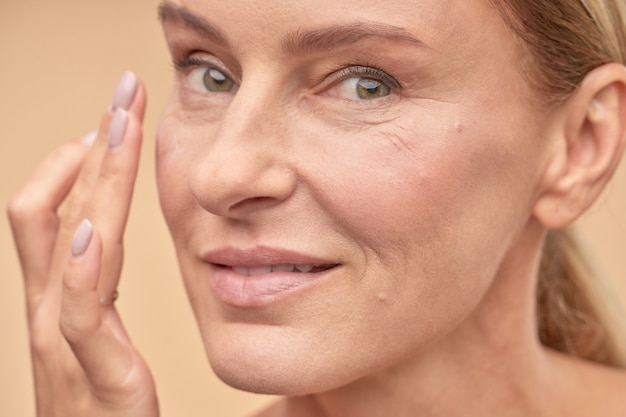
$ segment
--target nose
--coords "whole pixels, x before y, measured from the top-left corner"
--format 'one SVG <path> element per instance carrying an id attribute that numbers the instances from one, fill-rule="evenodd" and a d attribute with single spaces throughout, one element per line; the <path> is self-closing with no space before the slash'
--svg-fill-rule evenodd
<path id="1" fill-rule="evenodd" d="M 276 100 L 269 97 L 265 99 L 262 92 L 246 90 L 246 86 L 242 84 L 218 123 L 212 137 L 208 138 L 202 152 L 191 169 L 188 181 L 191 192 L 199 204 L 206 210 L 216 215 L 229 218 L 243 218 L 258 211 L 275 207 L 289 198 L 295 189 L 296 181 L 295 173 L 288 163 L 289 136 L 285 118 L 280 116 L 283 112 L 276 108 Z"/>

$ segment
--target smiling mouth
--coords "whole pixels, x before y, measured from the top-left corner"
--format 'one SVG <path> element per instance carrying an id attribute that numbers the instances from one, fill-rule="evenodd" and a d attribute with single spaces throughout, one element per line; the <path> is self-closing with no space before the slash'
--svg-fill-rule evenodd
<path id="1" fill-rule="evenodd" d="M 245 249 L 227 247 L 213 250 L 202 255 L 202 260 L 211 266 L 207 271 L 210 281 L 213 295 L 222 303 L 239 308 L 257 308 L 279 302 L 288 298 L 304 294 L 320 285 L 324 282 L 328 282 L 328 277 L 333 276 L 344 266 L 327 258 L 304 254 L 300 252 L 264 246 L 257 246 Z"/>
<path id="2" fill-rule="evenodd" d="M 276 264 L 278 265 L 260 266 L 249 267 L 239 266 L 218 265 L 219 267 L 231 269 L 234 272 L 240 275 L 247 276 L 256 276 L 279 272 L 292 273 L 318 273 L 326 271 L 337 266 L 337 264 L 328 264 L 324 265 L 312 264 Z"/>
<path id="3" fill-rule="evenodd" d="M 323 282 L 323 278 L 328 276 L 327 274 L 339 268 L 339 264 L 320 264 L 311 263 L 296 264 L 280 263 L 268 265 L 260 265 L 248 264 L 248 266 L 213 263 L 214 269 L 211 275 L 211 283 L 214 295 L 225 304 L 240 308 L 254 308 L 264 306 L 276 302 L 296 293 L 300 293 L 307 288 L 311 288 L 316 283 Z"/>

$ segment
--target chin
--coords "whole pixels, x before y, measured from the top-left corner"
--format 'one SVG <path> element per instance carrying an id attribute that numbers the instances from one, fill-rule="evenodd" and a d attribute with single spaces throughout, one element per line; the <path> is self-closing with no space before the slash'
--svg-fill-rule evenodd
<path id="1" fill-rule="evenodd" d="M 236 389 L 256 394 L 289 396 L 304 395 L 315 391 L 313 390 L 308 390 L 303 386 L 294 386 L 295 382 L 292 374 L 291 378 L 280 375 L 274 372 L 259 372 L 256 370 L 249 370 L 233 369 L 229 366 L 211 365 L 218 378 L 228 385 Z"/>
<path id="2" fill-rule="evenodd" d="M 300 396 L 328 390 L 334 387 L 320 381 L 319 372 L 296 366 L 290 366 L 284 363 L 278 364 L 281 358 L 266 364 L 250 363 L 249 358 L 223 358 L 217 359 L 211 356 L 209 360 L 213 370 L 220 380 L 232 387 L 240 390 L 258 394 L 290 396 Z"/>
<path id="3" fill-rule="evenodd" d="M 218 337 L 213 333 L 210 344 L 205 344 L 208 359 L 215 374 L 226 384 L 237 389 L 258 394 L 292 396 L 299 396 L 332 390 L 358 379 L 363 371 L 346 364 L 346 357 L 338 357 L 328 350 L 312 345 L 302 340 L 284 340 L 290 337 L 286 335 L 271 337 L 267 333 L 264 338 Z"/>

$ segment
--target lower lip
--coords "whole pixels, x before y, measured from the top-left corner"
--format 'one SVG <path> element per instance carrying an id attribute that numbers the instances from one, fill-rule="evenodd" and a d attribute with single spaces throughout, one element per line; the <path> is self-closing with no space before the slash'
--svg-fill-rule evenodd
<path id="1" fill-rule="evenodd" d="M 247 276 L 236 273 L 230 268 L 215 266 L 211 281 L 213 292 L 218 299 L 226 304 L 242 308 L 260 307 L 279 300 L 289 295 L 300 292 L 316 283 L 323 277 L 336 268 L 335 267 L 325 271 L 314 273 L 284 272 L 275 272 L 253 276 Z"/>

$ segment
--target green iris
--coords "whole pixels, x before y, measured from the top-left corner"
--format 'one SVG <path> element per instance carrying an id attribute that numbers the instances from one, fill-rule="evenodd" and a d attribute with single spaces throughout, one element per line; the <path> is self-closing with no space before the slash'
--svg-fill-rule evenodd
<path id="1" fill-rule="evenodd" d="M 204 86 L 208 91 L 215 92 L 227 92 L 231 91 L 234 85 L 234 81 L 218 70 L 214 69 L 207 69 L 203 77 L 203 82 Z"/>
<path id="2" fill-rule="evenodd" d="M 374 99 L 382 97 L 389 95 L 391 91 L 390 87 L 374 79 L 366 78 L 362 78 L 358 80 L 356 87 L 357 89 L 357 94 L 359 98 L 365 100 L 370 99 Z"/>

